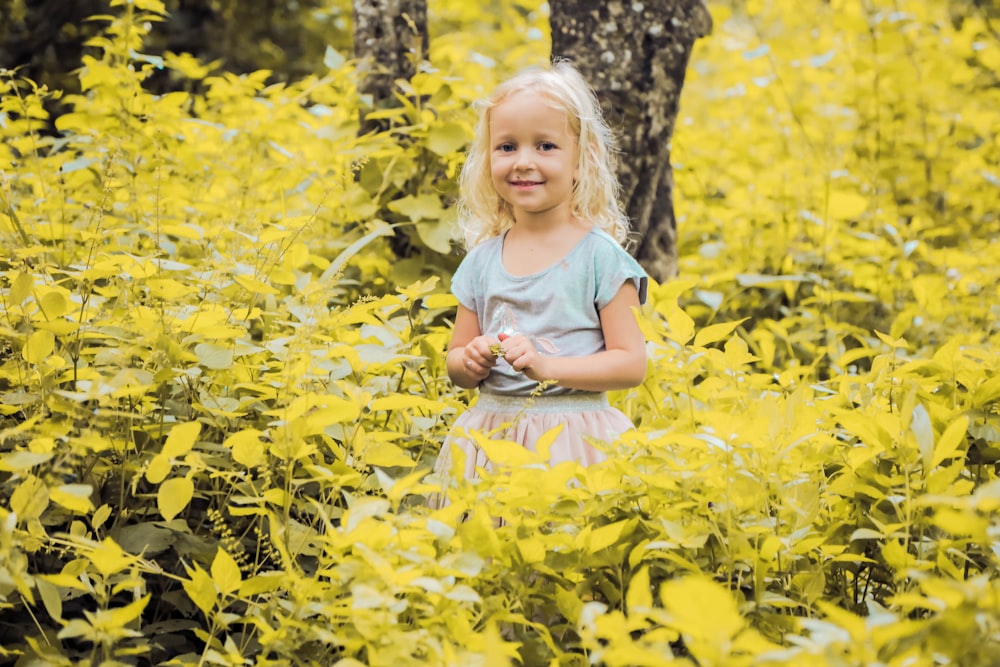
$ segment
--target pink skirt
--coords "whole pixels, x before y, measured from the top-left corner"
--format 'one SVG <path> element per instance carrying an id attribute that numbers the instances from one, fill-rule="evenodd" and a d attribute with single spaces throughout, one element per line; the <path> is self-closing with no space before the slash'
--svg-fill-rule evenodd
<path id="1" fill-rule="evenodd" d="M 464 477 L 471 480 L 477 477 L 477 467 L 490 471 L 494 468 L 483 450 L 462 434 L 474 432 L 489 434 L 492 439 L 513 441 L 533 452 L 538 438 L 561 424 L 563 428 L 551 445 L 549 452 L 549 464 L 554 465 L 567 461 L 576 461 L 585 467 L 605 460 L 607 455 L 589 443 L 587 439 L 609 442 L 635 427 L 630 419 L 618 409 L 611 407 L 605 393 L 591 393 L 560 396 L 520 397 L 481 393 L 476 403 L 467 411 L 458 417 L 445 441 L 434 468 L 435 473 L 445 481 L 442 490 L 446 490 L 452 466 L 452 448 L 456 446 L 465 453 Z M 431 506 L 441 506 L 447 502 L 442 498 L 432 498 Z"/>

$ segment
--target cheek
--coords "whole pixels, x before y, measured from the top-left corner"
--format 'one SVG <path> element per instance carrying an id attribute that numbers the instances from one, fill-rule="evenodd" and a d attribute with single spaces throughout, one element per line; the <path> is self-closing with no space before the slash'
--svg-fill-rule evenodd
<path id="1" fill-rule="evenodd" d="M 490 160 L 490 169 L 491 175 L 495 178 L 502 174 L 506 169 L 505 161 L 502 157 L 496 156 L 492 156 Z"/>

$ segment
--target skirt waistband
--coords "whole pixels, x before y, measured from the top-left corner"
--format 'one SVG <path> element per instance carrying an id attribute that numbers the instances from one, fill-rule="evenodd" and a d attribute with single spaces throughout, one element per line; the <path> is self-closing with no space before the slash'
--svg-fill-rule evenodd
<path id="1" fill-rule="evenodd" d="M 502 395 L 488 392 L 479 394 L 478 400 L 473 407 L 496 413 L 541 412 L 563 412 L 596 411 L 611 407 L 605 392 L 548 396 L 544 395 L 535 397 Z"/>

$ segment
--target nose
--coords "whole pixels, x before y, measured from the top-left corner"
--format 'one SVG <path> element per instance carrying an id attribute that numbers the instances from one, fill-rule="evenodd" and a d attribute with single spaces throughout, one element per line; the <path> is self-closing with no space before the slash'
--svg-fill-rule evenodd
<path id="1" fill-rule="evenodd" d="M 522 171 L 529 170 L 534 167 L 533 158 L 530 150 L 523 149 L 519 149 L 515 157 L 514 165 L 515 169 Z"/>

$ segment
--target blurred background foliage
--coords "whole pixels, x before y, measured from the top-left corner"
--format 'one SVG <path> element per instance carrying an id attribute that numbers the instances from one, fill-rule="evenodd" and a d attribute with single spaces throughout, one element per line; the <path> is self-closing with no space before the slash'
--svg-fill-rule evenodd
<path id="1" fill-rule="evenodd" d="M 243 2 L 236 0 L 164 0 L 167 19 L 148 36 L 144 47 L 149 54 L 188 53 L 218 70 L 240 74 L 260 70 L 271 71 L 271 82 L 293 80 L 324 71 L 324 56 L 329 46 L 348 56 L 352 50 L 352 9 L 350 0 L 314 0 Z M 106 0 L 0 0 L 0 67 L 19 68 L 19 74 L 56 90 L 79 91 L 79 83 L 75 71 L 85 50 L 84 42 L 99 33 L 102 24 L 87 19 L 108 12 Z M 548 32 L 542 3 L 532 0 L 514 2 L 499 0 L 471 3 L 454 0 L 431 0 L 428 5 L 432 49 L 447 49 L 461 33 L 468 37 L 499 34 L 501 26 L 521 35 L 527 42 L 542 40 Z M 516 57 L 522 41 L 486 39 L 477 41 L 477 50 L 486 58 Z M 149 86 L 163 90 L 190 85 L 188 81 L 165 72 L 149 79 Z M 548 46 L 540 44 L 539 53 L 543 53 Z"/>

